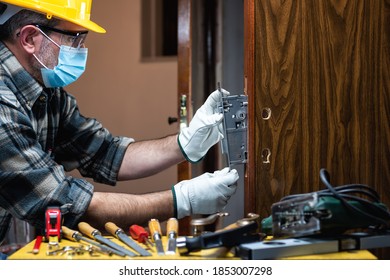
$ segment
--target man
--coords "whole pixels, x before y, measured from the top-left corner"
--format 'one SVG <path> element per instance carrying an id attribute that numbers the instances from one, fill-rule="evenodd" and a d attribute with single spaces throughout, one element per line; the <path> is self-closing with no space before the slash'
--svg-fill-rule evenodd
<path id="1" fill-rule="evenodd" d="M 151 217 L 163 220 L 173 216 L 180 218 L 194 214 L 210 214 L 222 210 L 235 190 L 235 184 L 238 179 L 237 171 L 225 169 L 180 182 L 170 190 L 142 195 L 93 192 L 93 186 L 85 180 L 69 177 L 66 172 L 77 168 L 83 176 L 92 178 L 98 182 L 114 185 L 117 181 L 134 179 L 152 175 L 186 159 L 192 162 L 200 161 L 210 148 L 223 137 L 220 126 L 223 115 L 212 112 L 221 93 L 217 91 L 211 94 L 204 104 L 196 113 L 188 128 L 183 129 L 180 134 L 149 141 L 137 142 L 130 138 L 113 136 L 97 121 L 80 115 L 75 98 L 66 92 L 63 87 L 75 81 L 84 71 L 87 54 L 85 43 L 88 30 L 104 34 L 104 29 L 89 19 L 92 1 L 26 0 L 0 1 L 0 210 L 0 242 L 4 238 L 12 216 L 26 221 L 39 229 L 44 228 L 44 212 L 48 206 L 60 206 L 64 219 L 64 225 L 74 229 L 79 221 L 85 221 L 100 229 L 106 222 L 111 221 L 124 228 L 134 223 L 145 224 Z"/>

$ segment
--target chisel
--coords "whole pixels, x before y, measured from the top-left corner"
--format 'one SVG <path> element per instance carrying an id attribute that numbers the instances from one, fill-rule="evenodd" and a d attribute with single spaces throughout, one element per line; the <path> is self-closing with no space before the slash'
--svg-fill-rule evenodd
<path id="1" fill-rule="evenodd" d="M 140 246 L 127 236 L 123 230 L 113 223 L 108 221 L 105 225 L 105 229 L 111 234 L 116 237 L 132 249 L 136 251 L 139 255 L 144 256 L 151 256 L 152 254 Z"/>
<path id="2" fill-rule="evenodd" d="M 116 250 L 124 253 L 128 256 L 133 257 L 137 256 L 136 254 L 131 251 L 124 248 L 110 240 L 102 236 L 100 231 L 90 226 L 88 223 L 84 222 L 80 222 L 78 225 L 80 231 L 91 238 L 92 238 Z"/>
<path id="3" fill-rule="evenodd" d="M 166 254 L 169 255 L 176 254 L 176 239 L 178 232 L 178 220 L 175 218 L 170 218 L 167 222 L 167 232 L 168 242 Z"/>
<path id="4" fill-rule="evenodd" d="M 118 251 L 112 248 L 95 241 L 85 237 L 79 232 L 68 228 L 66 226 L 62 226 L 62 230 L 65 238 L 72 241 L 76 241 L 78 242 L 81 240 L 90 244 L 100 249 L 102 253 L 105 253 L 109 255 L 114 254 L 124 257 L 126 254 L 120 251 Z"/>
<path id="5" fill-rule="evenodd" d="M 149 228 L 152 238 L 156 245 L 158 255 L 165 255 L 162 242 L 161 236 L 162 236 L 160 224 L 158 220 L 156 219 L 151 219 L 149 222 Z"/>

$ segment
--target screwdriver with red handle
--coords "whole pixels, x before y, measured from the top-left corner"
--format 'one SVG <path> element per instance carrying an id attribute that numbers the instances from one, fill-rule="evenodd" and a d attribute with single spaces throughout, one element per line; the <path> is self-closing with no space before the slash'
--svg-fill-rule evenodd
<path id="1" fill-rule="evenodd" d="M 135 224 L 131 226 L 130 226 L 129 230 L 130 234 L 131 237 L 135 240 L 141 243 L 143 243 L 149 246 L 154 246 L 152 242 L 148 239 L 149 235 L 147 231 L 141 226 Z"/>

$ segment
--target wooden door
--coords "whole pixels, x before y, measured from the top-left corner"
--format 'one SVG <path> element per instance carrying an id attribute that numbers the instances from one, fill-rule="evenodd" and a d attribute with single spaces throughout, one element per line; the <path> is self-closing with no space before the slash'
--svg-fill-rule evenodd
<path id="1" fill-rule="evenodd" d="M 390 207 L 390 99 L 390 2 L 386 0 L 344 0 L 340 1 L 324 0 L 319 1 L 297 0 L 276 1 L 268 0 L 245 0 L 246 47 L 245 60 L 246 89 L 249 96 L 250 132 L 246 211 L 254 211 L 264 217 L 269 216 L 272 203 L 279 201 L 285 195 L 296 193 L 305 193 L 323 189 L 319 176 L 320 168 L 327 168 L 334 186 L 352 183 L 367 184 L 378 191 L 383 202 Z"/>

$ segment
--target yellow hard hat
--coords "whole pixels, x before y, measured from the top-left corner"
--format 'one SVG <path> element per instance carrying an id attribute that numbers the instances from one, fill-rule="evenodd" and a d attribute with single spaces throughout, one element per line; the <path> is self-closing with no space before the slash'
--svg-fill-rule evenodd
<path id="1" fill-rule="evenodd" d="M 27 9 L 46 14 L 47 18 L 55 17 L 64 20 L 74 23 L 87 29 L 99 33 L 106 33 L 105 29 L 97 24 L 90 20 L 90 15 L 92 0 L 1 0 L 0 3 L 7 3 L 11 5 L 19 7 L 22 9 Z M 8 18 L 20 10 L 13 7 L 11 12 L 8 13 Z M 5 10 L 4 14 L 7 12 Z"/>

